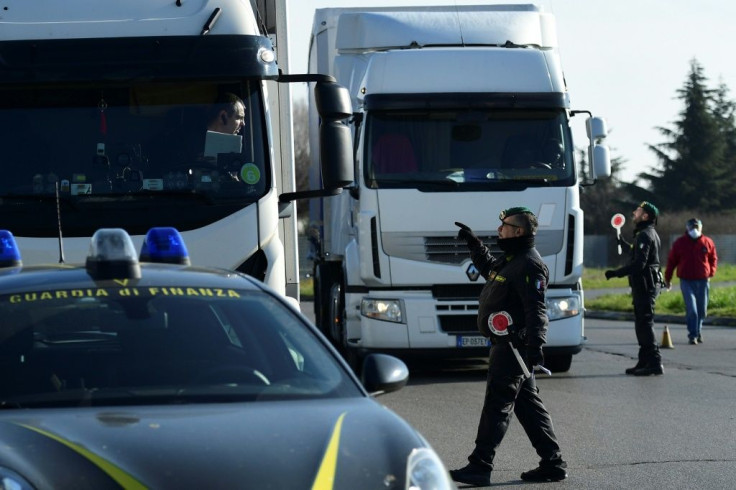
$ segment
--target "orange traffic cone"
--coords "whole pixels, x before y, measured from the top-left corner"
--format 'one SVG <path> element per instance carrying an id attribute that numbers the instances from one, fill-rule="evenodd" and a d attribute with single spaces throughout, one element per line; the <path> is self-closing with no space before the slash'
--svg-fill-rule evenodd
<path id="1" fill-rule="evenodd" d="M 674 346 L 671 339 L 669 329 L 667 325 L 665 325 L 662 340 L 660 347 L 661 348 L 674 349 Z"/>

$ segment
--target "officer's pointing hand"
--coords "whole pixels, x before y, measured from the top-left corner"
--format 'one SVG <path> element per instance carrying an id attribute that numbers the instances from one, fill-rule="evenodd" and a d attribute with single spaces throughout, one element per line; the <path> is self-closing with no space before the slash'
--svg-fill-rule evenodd
<path id="1" fill-rule="evenodd" d="M 608 280 L 613 277 L 616 277 L 615 272 L 616 271 L 610 270 L 606 270 L 605 272 L 605 276 L 607 280 Z"/>
<path id="2" fill-rule="evenodd" d="M 480 248 L 483 244 L 481 240 L 475 235 L 471 228 L 464 224 L 460 222 L 455 222 L 455 225 L 459 227 L 460 229 L 458 233 L 458 239 L 466 241 L 468 248 L 471 249 Z"/>

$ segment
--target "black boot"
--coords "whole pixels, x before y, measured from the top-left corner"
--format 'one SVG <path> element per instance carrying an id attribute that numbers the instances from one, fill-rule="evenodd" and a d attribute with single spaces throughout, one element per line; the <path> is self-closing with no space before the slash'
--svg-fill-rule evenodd
<path id="1" fill-rule="evenodd" d="M 550 466 L 543 466 L 541 465 L 535 469 L 525 472 L 521 474 L 521 479 L 525 481 L 536 482 L 542 482 L 559 481 L 563 480 L 567 477 L 566 468 L 565 470 L 566 465 L 563 463 L 562 465 Z"/>
<path id="2" fill-rule="evenodd" d="M 454 481 L 471 485 L 480 486 L 490 486 L 491 482 L 491 470 L 486 467 L 471 463 L 460 469 L 449 471 L 451 477 Z"/>
<path id="3" fill-rule="evenodd" d="M 643 361 L 639 360 L 635 366 L 630 368 L 626 368 L 625 373 L 628 375 L 633 375 L 635 371 L 641 368 L 645 365 Z"/>
<path id="4" fill-rule="evenodd" d="M 652 363 L 654 364 L 649 364 L 645 366 L 638 369 L 634 370 L 632 374 L 636 376 L 663 375 L 664 373 L 663 365 L 660 363 Z"/>

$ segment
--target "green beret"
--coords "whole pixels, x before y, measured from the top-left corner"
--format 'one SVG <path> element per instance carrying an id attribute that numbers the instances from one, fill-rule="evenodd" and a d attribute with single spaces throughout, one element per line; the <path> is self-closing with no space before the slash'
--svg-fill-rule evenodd
<path id="1" fill-rule="evenodd" d="M 528 207 L 520 206 L 522 207 L 513 207 L 502 211 L 499 215 L 499 219 L 502 220 L 507 217 L 519 214 L 528 214 L 535 215 Z"/>
<path id="2" fill-rule="evenodd" d="M 646 212 L 653 218 L 657 218 L 659 214 L 659 211 L 657 207 L 653 204 L 647 201 L 643 201 L 639 206 L 641 208 Z"/>

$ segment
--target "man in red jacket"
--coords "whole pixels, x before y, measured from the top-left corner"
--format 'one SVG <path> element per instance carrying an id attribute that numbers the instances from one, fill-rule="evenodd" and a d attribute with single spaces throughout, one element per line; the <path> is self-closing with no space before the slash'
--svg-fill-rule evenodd
<path id="1" fill-rule="evenodd" d="M 702 325 L 707 313 L 707 308 L 709 296 L 709 279 L 715 275 L 717 267 L 717 257 L 716 248 L 712 239 L 702 234 L 702 222 L 695 217 L 686 222 L 686 233 L 675 241 L 669 253 L 664 279 L 667 289 L 671 287 L 671 280 L 674 270 L 677 269 L 677 276 L 680 280 L 680 286 L 686 309 L 686 319 L 688 332 L 689 344 L 694 345 L 703 342 L 701 332 Z"/>

